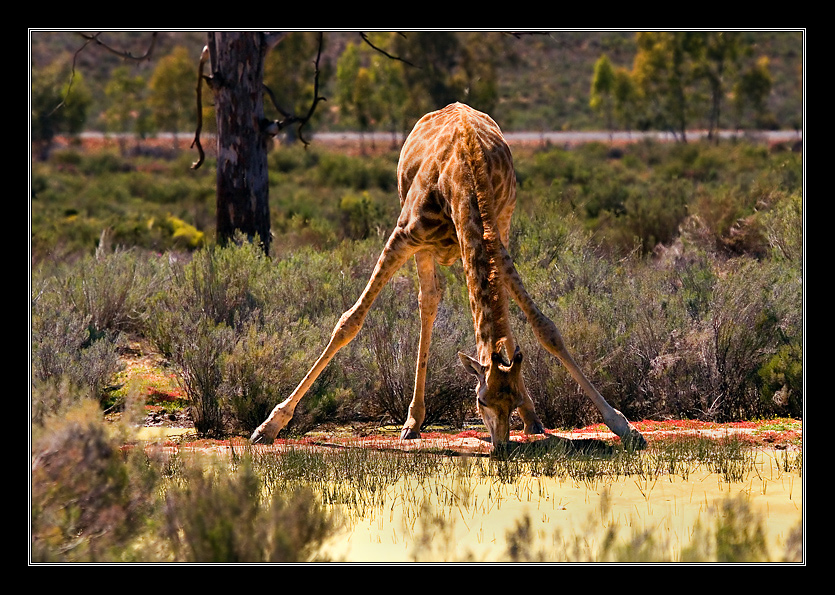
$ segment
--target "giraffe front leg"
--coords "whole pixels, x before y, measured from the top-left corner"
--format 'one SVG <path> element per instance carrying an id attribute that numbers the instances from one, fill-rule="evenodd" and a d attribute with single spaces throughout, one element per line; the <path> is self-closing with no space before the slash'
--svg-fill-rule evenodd
<path id="1" fill-rule="evenodd" d="M 277 435 L 289 422 L 292 419 L 295 407 L 295 402 L 289 397 L 288 399 L 276 406 L 265 421 L 254 431 L 250 438 L 251 444 L 271 444 L 275 439 Z"/>
<path id="2" fill-rule="evenodd" d="M 613 433 L 619 436 L 624 444 L 631 448 L 643 449 L 646 445 L 646 441 L 642 435 L 627 419 L 621 412 L 611 406 L 602 396 L 584 374 L 567 349 L 556 325 L 541 312 L 527 292 L 508 254 L 503 247 L 505 282 L 511 294 L 524 313 L 538 341 L 551 353 L 558 358 L 600 412 L 603 420 Z"/>
<path id="3" fill-rule="evenodd" d="M 363 306 L 362 297 L 352 308 L 344 313 L 335 327 L 328 345 L 309 371 L 290 396 L 284 401 L 276 406 L 265 421 L 254 431 L 250 438 L 250 442 L 254 444 L 272 443 L 278 434 L 292 419 L 296 406 L 336 353 L 353 339 L 361 328 L 365 314 L 370 304 Z"/>
<path id="4" fill-rule="evenodd" d="M 375 299 L 394 274 L 414 252 L 406 230 L 399 225 L 391 235 L 361 296 L 353 306 L 343 314 L 335 327 L 328 345 L 307 374 L 294 391 L 286 400 L 275 407 L 268 418 L 253 432 L 250 439 L 251 443 L 271 443 L 292 418 L 295 407 L 337 352 L 355 337 L 363 325 L 365 318 Z"/>
<path id="5" fill-rule="evenodd" d="M 415 439 L 420 438 L 420 428 L 425 418 L 425 383 L 428 364 L 428 357 L 434 323 L 441 297 L 441 292 L 436 275 L 435 261 L 429 252 L 419 252 L 415 257 L 420 287 L 419 300 L 421 327 L 413 397 L 409 407 L 409 414 L 401 432 L 401 439 Z"/>

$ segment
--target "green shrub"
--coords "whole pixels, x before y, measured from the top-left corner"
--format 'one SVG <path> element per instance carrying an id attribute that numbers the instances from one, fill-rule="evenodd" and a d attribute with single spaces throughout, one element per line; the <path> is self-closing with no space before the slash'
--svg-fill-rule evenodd
<path id="1" fill-rule="evenodd" d="M 558 532 L 548 538 L 551 546 L 539 545 L 529 517 L 520 519 L 514 528 L 506 533 L 507 548 L 505 554 L 507 561 L 528 563 L 550 561 L 612 563 L 672 562 L 679 563 L 718 563 L 735 564 L 802 561 L 802 525 L 794 529 L 786 552 L 781 556 L 768 550 L 765 536 L 764 519 L 755 512 L 744 497 L 727 498 L 706 510 L 706 519 L 699 521 L 686 545 L 678 552 L 673 552 L 667 539 L 660 538 L 651 530 L 629 529 L 610 522 L 606 515 L 611 513 L 610 497 L 605 491 L 601 501 L 599 517 L 592 515 L 587 522 L 587 526 L 575 535 L 564 535 Z M 600 539 L 596 537 L 601 522 L 606 529 Z M 592 543 L 598 544 L 596 551 L 589 548 Z"/>
<path id="2" fill-rule="evenodd" d="M 367 239 L 380 222 L 380 211 L 373 203 L 368 192 L 357 195 L 352 193 L 344 195 L 340 202 L 340 209 L 343 214 L 343 229 L 348 239 Z"/>
<path id="3" fill-rule="evenodd" d="M 307 320 L 290 320 L 277 310 L 265 315 L 262 322 L 247 325 L 239 332 L 235 341 L 224 358 L 221 391 L 223 401 L 228 405 L 236 429 L 248 435 L 263 422 L 272 409 L 289 395 L 306 373 L 318 355 L 317 350 L 324 349 L 321 330 L 313 329 Z M 293 427 L 314 425 L 327 415 L 331 419 L 337 419 L 341 400 L 325 386 L 317 387 L 298 410 L 298 416 Z"/>
<path id="4" fill-rule="evenodd" d="M 33 432 L 31 487 L 31 550 L 33 562 L 105 562 L 132 561 L 134 555 L 142 557 L 132 546 L 147 529 L 147 521 L 154 509 L 158 476 L 140 451 L 122 453 L 123 438 L 113 434 L 111 428 L 102 419 L 100 411 L 94 402 L 83 400 L 57 415 L 47 417 Z"/>
<path id="5" fill-rule="evenodd" d="M 141 158 L 130 159 L 107 152 L 90 152 L 64 151 L 49 161 L 33 163 L 32 230 L 34 262 L 49 258 L 63 259 L 65 255 L 92 254 L 103 229 L 109 229 L 113 245 L 162 251 L 182 247 L 164 224 L 169 215 L 187 222 L 201 231 L 212 230 L 213 218 L 214 179 L 209 171 L 189 169 L 187 161 L 171 162 Z"/>
<path id="6" fill-rule="evenodd" d="M 765 402 L 767 409 L 782 415 L 798 418 L 802 418 L 803 408 L 803 372 L 802 368 L 803 362 L 802 345 L 794 343 L 780 346 L 775 355 L 768 359 L 758 371 L 762 384 L 761 395 Z"/>
<path id="7" fill-rule="evenodd" d="M 93 152 L 77 163 L 81 172 L 88 176 L 95 177 L 102 177 L 108 174 L 130 172 L 133 168 L 126 159 L 114 152 L 109 151 Z"/>
<path id="8" fill-rule="evenodd" d="M 803 209 L 802 193 L 794 192 L 777 201 L 773 208 L 762 214 L 762 223 L 765 235 L 772 252 L 774 258 L 783 259 L 797 266 L 802 264 L 804 247 L 803 238 Z"/>
<path id="9" fill-rule="evenodd" d="M 570 349 L 606 397 L 629 417 L 682 416 L 721 419 L 799 408 L 802 401 L 802 272 L 803 262 L 802 157 L 741 142 L 718 144 L 637 143 L 623 148 L 620 156 L 599 145 L 521 153 L 516 156 L 519 196 L 509 249 L 532 296 L 562 330 Z M 199 367 L 210 369 L 226 430 L 244 431 L 291 391 L 323 349 L 339 316 L 353 304 L 366 285 L 398 208 L 393 185 L 396 155 L 368 159 L 284 146 L 270 154 L 274 250 L 270 260 L 248 244 L 222 249 L 204 243 L 211 226 L 211 178 L 199 173 L 171 182 L 189 162 L 86 155 L 68 150 L 46 163 L 33 163 L 32 239 L 35 286 L 49 287 L 32 311 L 33 380 L 59 401 L 80 384 L 101 395 L 121 334 L 142 334 L 172 360 L 198 333 L 209 346 L 230 334 Z M 341 351 L 301 403 L 293 431 L 311 427 L 320 420 L 403 416 L 411 396 L 418 329 L 417 289 L 411 263 L 377 301 L 356 341 Z M 432 418 L 460 419 L 471 403 L 472 388 L 457 366 L 455 352 L 472 349 L 472 324 L 459 265 L 440 272 L 447 285 L 435 329 L 427 387 L 427 404 L 449 403 L 431 412 Z M 540 349 L 515 308 L 529 387 L 550 425 L 575 425 L 599 419 L 595 411 L 554 358 Z M 109 250 L 100 230 L 111 227 L 110 243 L 187 251 L 155 257 L 138 250 Z"/>
<path id="10" fill-rule="evenodd" d="M 269 266 L 269 262 L 255 243 L 241 241 L 228 247 L 211 246 L 195 252 L 191 260 L 184 264 L 177 263 L 172 268 L 172 277 L 167 298 L 167 308 L 171 311 L 182 311 L 194 316 L 203 316 L 217 324 L 223 323 L 231 327 L 242 324 L 256 316 L 263 301 L 263 277 Z"/>
<path id="11" fill-rule="evenodd" d="M 308 489 L 277 491 L 264 502 L 262 480 L 245 461 L 235 472 L 192 469 L 188 471 L 181 486 L 169 491 L 166 498 L 166 532 L 178 560 L 194 563 L 310 562 L 317 549 L 335 526 L 334 521 Z"/>
<path id="12" fill-rule="evenodd" d="M 194 250 L 201 247 L 205 244 L 205 234 L 183 220 L 173 216 L 166 217 L 166 223 L 170 230 L 172 240 L 180 247 L 189 250 Z"/>
<path id="13" fill-rule="evenodd" d="M 744 496 L 728 498 L 719 503 L 713 511 L 712 525 L 697 524 L 690 546 L 681 551 L 682 562 L 697 562 L 740 563 L 763 562 L 769 560 L 769 556 L 762 519 L 754 513 Z"/>
<path id="14" fill-rule="evenodd" d="M 179 364 L 187 390 L 194 403 L 198 431 L 214 435 L 234 430 L 250 432 L 261 423 L 271 409 L 288 395 L 320 354 L 338 317 L 361 290 L 360 281 L 337 273 L 340 262 L 334 256 L 302 251 L 287 259 L 276 262 L 267 259 L 256 246 L 244 243 L 223 248 L 213 247 L 197 251 L 189 263 L 172 265 L 171 286 L 155 299 L 147 329 L 156 346 Z M 343 369 L 353 367 L 352 349 L 346 349 L 342 355 L 345 366 L 334 365 L 329 367 L 297 410 L 294 426 L 308 427 L 320 419 L 322 410 L 341 409 L 341 402 L 351 394 L 333 391 L 351 375 Z"/>
<path id="15" fill-rule="evenodd" d="M 199 436 L 220 438 L 227 434 L 220 389 L 223 381 L 223 366 L 224 358 L 234 342 L 234 331 L 223 323 L 216 324 L 208 318 L 188 319 L 182 318 L 183 324 L 176 329 L 182 336 L 173 353 L 173 358 L 179 367 L 183 385 L 189 398 L 191 419 Z"/>
<path id="16" fill-rule="evenodd" d="M 110 253 L 105 241 L 95 255 L 85 257 L 59 271 L 54 278 L 57 288 L 67 306 L 80 315 L 89 318 L 92 331 L 97 334 L 108 332 L 138 332 L 143 326 L 148 313 L 147 308 L 150 297 L 158 290 L 164 270 L 159 259 L 142 254 L 134 250 L 118 250 Z"/>
<path id="17" fill-rule="evenodd" d="M 263 295 L 261 286 L 269 263 L 257 246 L 244 242 L 239 246 L 233 244 L 226 248 L 212 247 L 197 251 L 188 263 L 171 263 L 170 281 L 166 288 L 155 297 L 146 328 L 150 338 L 160 351 L 173 359 L 180 368 L 182 381 L 190 399 L 192 416 L 198 433 L 202 435 L 221 436 L 228 430 L 225 418 L 222 385 L 224 381 L 226 360 L 238 338 L 238 334 L 253 321 L 259 321 Z"/>
<path id="18" fill-rule="evenodd" d="M 118 350 L 121 338 L 117 332 L 97 331 L 90 315 L 79 312 L 62 299 L 62 294 L 46 287 L 33 296 L 31 313 L 32 419 L 38 421 L 78 398 L 84 397 L 99 400 L 105 398 L 105 388 L 119 368 Z"/>
<path id="19" fill-rule="evenodd" d="M 395 174 L 396 164 L 387 159 L 379 158 L 363 158 L 353 157 L 334 152 L 323 152 L 319 158 L 315 172 L 319 184 L 330 187 L 343 187 L 355 190 L 364 190 L 375 188 L 390 192 L 395 192 L 397 187 Z"/>
<path id="20" fill-rule="evenodd" d="M 616 261 L 587 235 L 563 226 L 544 259 L 535 260 L 543 251 L 526 252 L 521 247 L 517 265 L 531 295 L 560 329 L 569 350 L 606 399 L 632 419 L 658 416 L 689 417 L 727 421 L 744 419 L 753 415 L 786 414 L 785 405 L 797 412 L 803 390 L 795 384 L 791 387 L 792 403 L 786 401 L 782 384 L 760 394 L 764 377 L 776 382 L 783 367 L 792 379 L 799 376 L 800 357 L 770 359 L 779 352 L 788 355 L 784 345 L 799 344 L 802 339 L 800 277 L 787 262 L 742 259 L 720 260 L 689 244 L 674 244 L 652 264 L 636 253 Z M 526 355 L 526 382 L 546 427 L 571 427 L 599 421 L 599 415 L 559 363 L 538 344 L 524 323 L 519 329 L 519 338 Z M 759 371 L 769 361 L 778 368 Z"/>

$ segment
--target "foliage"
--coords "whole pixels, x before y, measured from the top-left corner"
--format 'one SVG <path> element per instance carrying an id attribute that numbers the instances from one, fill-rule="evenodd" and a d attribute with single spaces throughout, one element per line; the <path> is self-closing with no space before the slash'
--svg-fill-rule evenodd
<path id="1" fill-rule="evenodd" d="M 192 232 L 186 247 L 182 234 L 183 226 L 172 223 L 182 221 L 205 233 L 208 225 L 213 226 L 213 176 L 207 171 L 189 169 L 189 155 L 131 156 L 105 150 L 87 154 L 75 149 L 57 151 L 50 161 L 32 163 L 33 196 L 30 204 L 32 225 L 31 246 L 33 262 L 51 261 L 58 262 L 84 254 L 94 254 L 103 231 L 107 229 L 108 249 L 119 246 L 164 252 L 199 246 L 200 242 Z"/>
<path id="2" fill-rule="evenodd" d="M 166 531 L 176 557 L 186 562 L 214 563 L 303 562 L 310 561 L 323 540 L 333 531 L 334 521 L 308 490 L 277 491 L 262 504 L 262 479 L 245 460 L 234 472 L 222 471 L 206 473 L 198 469 L 189 469 L 180 487 L 170 490 L 166 499 Z"/>
<path id="3" fill-rule="evenodd" d="M 518 152 L 519 199 L 509 248 L 530 292 L 563 332 L 570 348 L 608 400 L 631 418 L 666 416 L 729 420 L 758 415 L 802 415 L 802 161 L 799 155 L 743 142 L 675 144 L 635 143 L 613 155 L 604 144 Z M 42 301 L 33 305 L 33 356 L 35 379 L 48 377 L 92 386 L 100 398 L 123 332 L 144 335 L 179 366 L 196 402 L 206 395 L 207 433 L 250 432 L 267 411 L 290 393 L 323 348 L 338 317 L 360 295 L 398 211 L 393 179 L 395 154 L 363 159 L 315 148 L 281 147 L 270 153 L 276 256 L 267 260 L 244 241 L 241 246 L 213 247 L 187 218 L 168 216 L 173 229 L 191 229 L 192 244 L 170 230 L 172 246 L 189 252 L 156 257 L 136 249 L 111 251 L 105 234 L 96 253 L 60 263 L 45 259 L 32 273 Z M 357 339 L 341 352 L 303 400 L 290 431 L 302 431 L 325 419 L 402 418 L 410 399 L 418 331 L 417 287 L 409 264 L 378 299 Z M 471 413 L 471 387 L 455 363 L 457 350 L 466 351 L 472 329 L 460 267 L 441 269 L 445 287 L 432 349 L 427 398 L 431 419 L 460 420 Z M 95 157 L 68 151 L 38 167 L 47 182 L 32 237 L 43 238 L 47 214 L 85 204 L 84 194 L 72 190 L 91 181 L 104 188 L 120 193 L 126 160 L 109 153 Z M 586 425 L 598 415 L 557 362 L 538 347 L 521 317 L 515 327 L 524 348 L 527 384 L 547 426 Z M 163 191 L 150 176 L 130 178 L 132 192 L 154 198 Z M 156 200 L 137 203 L 138 213 L 155 212 Z M 159 185 L 176 188 L 164 175 Z M 158 159 L 163 172 L 174 166 Z"/>
<path id="4" fill-rule="evenodd" d="M 102 116 L 105 121 L 107 131 L 117 133 L 123 152 L 126 147 L 124 133 L 136 132 L 141 137 L 148 133 L 150 129 L 150 111 L 146 104 L 145 98 L 146 80 L 139 75 L 134 75 L 126 65 L 114 70 L 112 76 L 105 89 L 105 93 L 109 99 L 109 107 Z"/>
<path id="5" fill-rule="evenodd" d="M 374 409 L 400 424 L 406 421 L 414 387 L 415 364 L 420 336 L 420 319 L 417 311 L 418 289 L 414 280 L 398 276 L 383 291 L 365 322 L 362 343 L 367 345 L 371 355 L 368 365 L 375 373 L 375 381 L 371 391 Z M 446 284 L 447 303 L 442 302 L 434 328 L 431 350 L 431 364 L 426 385 L 426 413 L 425 424 L 446 421 L 460 427 L 469 411 L 468 406 L 474 390 L 468 377 L 459 367 L 457 353 L 461 346 L 468 344 L 472 326 L 459 297 L 466 294 L 462 282 L 450 276 Z"/>
<path id="6" fill-rule="evenodd" d="M 276 489 L 266 500 L 262 495 L 263 480 L 246 461 L 229 471 L 181 460 L 176 454 L 169 458 L 146 455 L 144 449 L 124 447 L 127 436 L 113 430 L 113 426 L 103 421 L 96 404 L 84 400 L 58 414 L 49 416 L 35 427 L 32 458 L 31 560 L 36 563 L 92 562 L 96 563 L 129 562 L 294 562 L 310 560 L 324 538 L 332 533 L 337 524 L 308 489 Z"/>
<path id="7" fill-rule="evenodd" d="M 149 81 L 148 106 L 153 115 L 154 122 L 158 130 L 170 131 L 176 133 L 184 129 L 190 120 L 194 103 L 194 89 L 196 85 L 195 69 L 188 51 L 185 47 L 178 46 L 169 54 L 159 60 Z"/>
<path id="8" fill-rule="evenodd" d="M 31 356 L 32 406 L 31 412 L 33 420 L 37 421 L 80 398 L 105 399 L 105 389 L 119 368 L 117 351 L 120 339 L 119 333 L 96 327 L 91 314 L 79 310 L 66 303 L 62 291 L 56 291 L 48 280 L 42 280 L 34 286 L 31 302 L 31 317 L 30 336 L 32 343 Z"/>
<path id="9" fill-rule="evenodd" d="M 104 423 L 97 405 L 87 400 L 45 418 L 36 426 L 32 455 L 31 496 L 32 500 L 31 553 L 34 562 L 98 562 L 131 561 L 133 555 L 143 556 L 132 547 L 145 530 L 148 518 L 152 516 L 159 477 L 141 453 L 124 454 L 121 450 L 123 437 L 112 433 L 110 428 Z"/>
<path id="10" fill-rule="evenodd" d="M 320 71 L 320 89 L 328 100 L 329 110 L 316 110 L 314 129 L 345 129 L 347 107 L 337 100 L 336 66 L 349 45 L 359 46 L 371 61 L 362 65 L 369 69 L 375 95 L 388 96 L 383 102 L 376 100 L 378 116 L 370 122 L 373 130 L 405 132 L 419 115 L 455 100 L 467 102 L 493 115 L 508 130 L 596 129 L 608 126 L 604 116 L 590 108 L 590 85 L 595 63 L 604 52 L 614 67 L 621 91 L 639 86 L 625 74 L 637 74 L 636 56 L 641 52 L 636 34 L 628 31 L 560 31 L 512 35 L 491 31 L 461 32 L 368 32 L 370 43 L 400 60 L 393 60 L 372 49 L 356 32 L 326 32 Z M 799 128 L 802 124 L 802 31 L 722 31 L 718 32 L 690 32 L 689 71 L 696 79 L 686 88 L 692 109 L 687 119 L 694 127 L 713 130 L 717 123 L 746 128 L 768 127 Z M 90 46 L 77 54 L 81 42 L 73 32 L 34 32 L 31 37 L 34 75 L 59 56 L 76 54 L 76 78 L 83 74 L 91 92 L 89 114 L 103 114 L 111 106 L 104 90 L 115 69 L 125 65 L 117 56 Z M 285 110 L 308 105 L 313 81 L 312 65 L 317 47 L 317 33 L 293 31 L 266 55 L 265 83 Z M 191 66 L 167 87 L 188 88 L 192 99 L 186 106 L 191 119 L 198 58 L 207 41 L 205 32 L 161 32 L 151 61 L 135 62 L 132 68 L 148 82 L 160 71 L 171 70 L 162 64 L 172 55 L 185 52 Z M 105 42 L 137 55 L 149 42 L 148 32 L 108 32 Z M 638 124 L 649 125 L 642 106 L 630 100 L 631 110 L 619 108 L 618 122 L 626 131 Z M 178 132 L 181 125 L 166 119 L 165 131 Z M 86 126 L 96 130 L 104 124 L 91 117 Z M 182 102 L 180 92 L 166 106 Z M 213 125 L 212 118 L 204 118 L 204 130 Z M 732 121 L 719 122 L 719 116 L 728 113 Z M 268 118 L 278 117 L 268 104 Z"/>
<path id="11" fill-rule="evenodd" d="M 314 65 L 318 46 L 318 32 L 296 32 L 284 39 L 264 57 L 264 86 L 270 90 L 270 100 L 265 102 L 265 114 L 270 118 L 281 120 L 288 113 L 303 113 L 308 109 L 313 98 Z M 321 76 L 327 79 L 331 69 L 329 64 Z M 294 132 L 289 128 L 287 137 L 292 140 Z M 321 119 L 318 115 L 314 118 L 313 127 Z M 277 103 L 279 109 L 284 112 L 278 111 L 273 101 Z"/>
<path id="12" fill-rule="evenodd" d="M 654 563 L 669 562 L 692 563 L 721 563 L 740 564 L 771 561 L 780 562 L 802 562 L 802 555 L 795 551 L 801 528 L 799 524 L 795 529 L 783 559 L 772 559 L 764 537 L 764 520 L 752 510 L 750 505 L 742 496 L 725 498 L 707 511 L 707 520 L 698 523 L 688 545 L 676 553 L 651 530 L 630 529 L 610 522 L 606 515 L 612 512 L 608 492 L 604 492 L 601 501 L 600 517 L 590 518 L 584 533 L 565 536 L 558 532 L 550 539 L 551 547 L 535 545 L 536 539 L 529 516 L 518 520 L 514 528 L 507 532 L 506 558 L 510 561 L 527 563 L 548 561 L 612 563 Z M 590 548 L 591 536 L 600 521 L 607 528 L 595 551 Z"/>
<path id="13" fill-rule="evenodd" d="M 299 471 L 238 468 L 226 478 L 189 468 L 176 455 L 159 461 L 123 446 L 128 440 L 102 421 L 102 407 L 112 411 L 115 384 L 126 337 L 145 339 L 173 363 L 201 436 L 247 435 L 298 382 L 325 345 L 337 318 L 361 294 L 397 212 L 394 152 L 361 158 L 314 147 L 279 146 L 270 152 L 270 187 L 274 254 L 270 260 L 247 242 L 214 247 L 212 169 L 189 170 L 190 155 L 172 150 L 84 151 L 76 146 L 49 153 L 32 163 L 30 307 L 32 457 L 32 556 L 37 561 L 305 561 L 332 525 L 310 492 L 285 493 L 281 481 L 296 489 Z M 630 418 L 681 418 L 726 421 L 763 416 L 803 414 L 803 167 L 801 154 L 743 141 L 665 145 L 648 142 L 614 148 L 604 145 L 515 151 L 520 197 L 509 248 L 530 293 L 561 330 L 569 347 L 608 400 Z M 342 351 L 314 385 L 286 432 L 303 432 L 324 421 L 402 420 L 411 395 L 418 328 L 417 287 L 410 263 L 378 299 L 357 339 Z M 427 390 L 428 419 L 460 424 L 472 411 L 472 386 L 456 364 L 456 353 L 472 344 L 472 327 L 460 265 L 440 270 L 445 292 L 435 329 Z M 514 309 L 514 326 L 525 353 L 525 380 L 547 427 L 570 427 L 598 421 L 598 415 L 558 363 L 538 347 L 520 313 Z M 734 505 L 717 513 L 727 524 L 702 525 L 700 545 L 687 559 L 741 561 L 763 557 L 756 521 Z M 51 140 L 48 130 L 72 132 L 84 114 L 62 121 L 43 120 L 87 105 L 78 72 L 73 80 L 74 102 L 50 112 L 68 75 L 33 70 L 33 140 Z M 477 64 L 479 51 L 459 37 L 449 47 L 463 48 L 452 78 L 441 78 L 438 93 L 477 80 L 485 82 L 483 101 L 495 100 L 493 68 L 508 68 L 501 60 Z M 741 109 L 769 122 L 780 64 L 776 61 L 751 72 Z M 508 121 L 527 122 L 571 110 L 570 94 L 560 92 L 544 113 L 532 104 Z M 364 473 L 345 473 L 354 484 L 403 475 L 386 457 L 385 468 L 362 462 Z M 610 36 L 601 46 L 616 65 L 633 56 L 633 38 Z M 615 66 L 615 111 L 637 100 L 633 81 Z M 306 472 L 345 472 L 346 462 L 304 460 Z M 377 124 L 393 131 L 404 125 L 406 115 L 377 113 Z M 247 521 L 234 525 L 204 512 L 223 505 Z M 539 468 L 562 474 L 567 467 L 558 458 L 537 460 Z M 402 79 L 399 67 L 386 72 L 371 60 L 368 67 L 378 75 Z M 655 544 L 635 538 L 633 553 L 647 554 Z M 511 479 L 517 461 L 489 470 Z M 425 60 L 432 60 L 440 39 L 426 40 Z M 578 110 L 570 122 L 593 122 L 592 115 Z M 574 461 L 570 474 L 598 473 Z M 537 554 L 516 549 L 511 558 L 529 560 Z M 261 485 L 270 487 L 272 498 L 255 497 Z M 496 111 L 512 110 L 513 101 L 498 101 Z M 579 36 L 565 35 L 565 46 L 577 47 Z M 612 540 L 611 560 L 624 555 Z"/>
<path id="14" fill-rule="evenodd" d="M 377 96 L 373 93 L 374 87 L 372 77 L 372 71 L 360 64 L 360 48 L 352 43 L 348 43 L 337 64 L 336 77 L 336 87 L 337 99 L 346 120 L 354 123 L 362 133 L 367 131 L 377 116 L 376 112 L 379 107 L 375 102 Z"/>
<path id="15" fill-rule="evenodd" d="M 55 136 L 62 133 L 77 134 L 83 130 L 91 100 L 91 93 L 80 73 L 74 73 L 71 78 L 69 65 L 63 60 L 56 60 L 46 67 L 32 72 L 30 109 L 31 139 L 37 150 L 36 154 L 43 160 L 48 157 L 52 142 Z"/>
<path id="16" fill-rule="evenodd" d="M 714 517 L 712 526 L 706 526 L 701 523 L 696 527 L 692 544 L 682 552 L 682 562 L 694 562 L 715 561 L 721 563 L 747 563 L 761 561 L 768 558 L 762 522 L 748 507 L 743 497 L 729 498 L 719 504 Z"/>
<path id="17" fill-rule="evenodd" d="M 770 129 L 775 127 L 774 116 L 768 112 L 767 100 L 773 85 L 773 80 L 770 70 L 770 59 L 766 56 L 762 56 L 741 75 L 734 86 L 734 105 L 737 122 L 741 122 L 746 111 L 746 107 L 750 107 L 753 112 L 753 127 L 760 129 Z"/>
<path id="18" fill-rule="evenodd" d="M 607 128 L 612 130 L 613 124 L 612 119 L 616 80 L 614 70 L 607 56 L 604 53 L 595 64 L 590 94 L 590 106 L 594 109 L 603 113 L 605 118 Z"/>

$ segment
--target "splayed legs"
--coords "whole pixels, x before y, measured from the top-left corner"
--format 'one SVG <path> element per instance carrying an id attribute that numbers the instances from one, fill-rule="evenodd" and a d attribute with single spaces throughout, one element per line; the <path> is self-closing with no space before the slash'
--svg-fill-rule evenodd
<path id="1" fill-rule="evenodd" d="M 379 258 L 374 271 L 363 293 L 354 305 L 342 315 L 334 330 L 327 346 L 313 366 L 294 391 L 286 400 L 276 406 L 268 417 L 253 433 L 250 439 L 252 443 L 271 443 L 279 432 L 292 419 L 295 407 L 337 352 L 355 337 L 363 325 L 365 318 L 375 299 L 394 274 L 414 252 L 408 240 L 407 233 L 401 228 L 397 228 L 392 234 Z"/>
<path id="2" fill-rule="evenodd" d="M 639 431 L 633 427 L 622 413 L 608 404 L 578 366 L 567 349 L 555 324 L 541 312 L 527 292 L 506 250 L 503 248 L 505 283 L 512 296 L 526 316 L 538 341 L 553 355 L 558 358 L 600 412 L 606 425 L 629 447 L 642 448 L 646 445 L 646 441 Z"/>

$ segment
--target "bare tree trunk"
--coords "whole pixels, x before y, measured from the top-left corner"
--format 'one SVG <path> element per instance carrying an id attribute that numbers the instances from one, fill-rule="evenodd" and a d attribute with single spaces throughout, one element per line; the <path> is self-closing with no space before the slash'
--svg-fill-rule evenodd
<path id="1" fill-rule="evenodd" d="M 207 35 L 212 71 L 211 77 L 217 121 L 217 234 L 219 243 L 224 244 L 234 237 L 235 231 L 240 231 L 251 240 L 259 240 L 265 253 L 269 254 L 270 238 L 270 221 L 268 191 L 267 146 L 269 136 L 261 131 L 265 121 L 263 105 L 263 66 L 267 43 L 261 32 L 212 32 Z"/>

